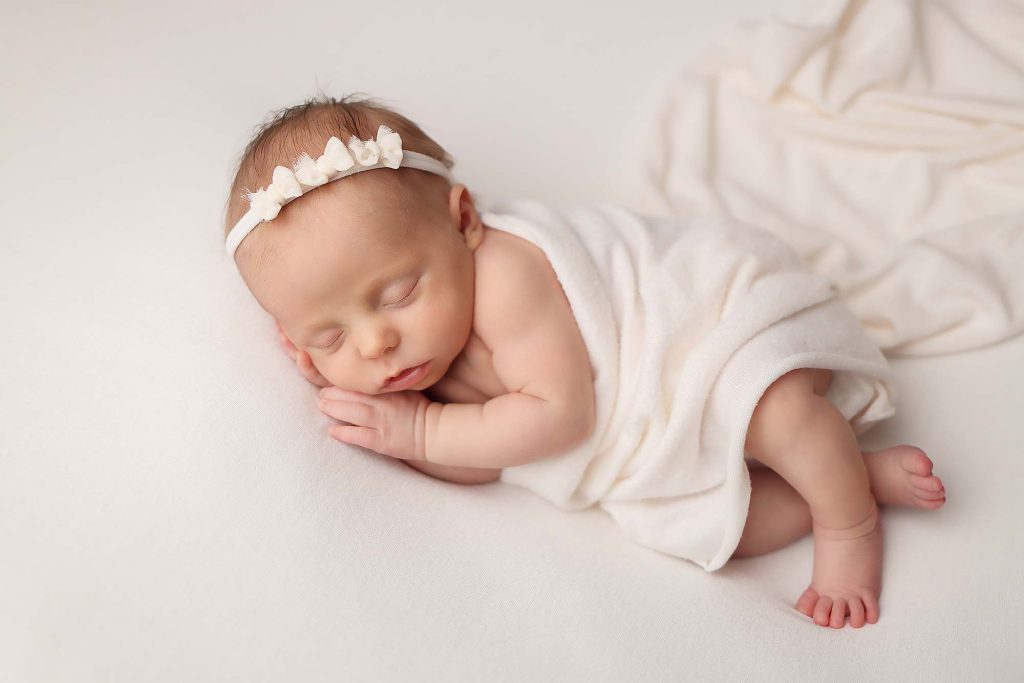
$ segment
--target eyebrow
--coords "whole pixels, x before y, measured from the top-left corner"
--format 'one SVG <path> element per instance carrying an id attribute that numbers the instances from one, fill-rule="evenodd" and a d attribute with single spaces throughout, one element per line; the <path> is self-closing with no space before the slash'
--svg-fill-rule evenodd
<path id="1" fill-rule="evenodd" d="M 397 280 L 409 275 L 419 267 L 420 261 L 411 261 L 405 263 L 402 267 L 377 276 L 371 281 L 366 290 L 366 300 L 379 295 L 386 286 Z M 309 346 L 314 337 L 321 332 L 336 325 L 330 321 L 321 321 L 307 327 L 302 334 L 303 339 L 297 340 L 303 346 Z"/>

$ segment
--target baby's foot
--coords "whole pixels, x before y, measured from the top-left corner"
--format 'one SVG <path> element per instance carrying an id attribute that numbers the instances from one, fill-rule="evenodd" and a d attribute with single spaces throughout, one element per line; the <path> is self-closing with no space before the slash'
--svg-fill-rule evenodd
<path id="1" fill-rule="evenodd" d="M 817 625 L 842 628 L 848 612 L 851 626 L 858 629 L 866 623 L 876 623 L 879 617 L 878 598 L 881 588 L 882 533 L 880 515 L 877 505 L 872 505 L 872 512 L 865 520 L 848 529 L 829 529 L 812 522 L 814 545 L 814 558 L 811 584 L 796 602 L 795 609 L 812 618 Z"/>
<path id="2" fill-rule="evenodd" d="M 913 506 L 932 511 L 942 506 L 945 501 L 945 491 L 942 481 L 932 474 L 933 463 L 921 449 L 913 446 L 903 445 L 864 454 L 864 460 L 869 476 L 872 493 L 879 504 Z"/>

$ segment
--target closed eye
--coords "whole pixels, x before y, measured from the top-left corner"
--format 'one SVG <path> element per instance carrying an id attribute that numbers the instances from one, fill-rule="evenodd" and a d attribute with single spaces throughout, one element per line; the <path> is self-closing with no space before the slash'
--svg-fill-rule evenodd
<path id="1" fill-rule="evenodd" d="M 328 350 L 341 336 L 341 332 L 340 334 L 330 342 L 324 346 L 313 346 L 312 348 L 319 350 Z"/>
<path id="2" fill-rule="evenodd" d="M 419 278 L 409 291 L 409 292 L 397 301 L 386 305 L 387 306 L 394 306 L 401 303 L 410 297 L 418 285 Z M 319 347 L 315 346 L 311 348 L 323 351 L 323 350 L 327 350 L 335 344 L 341 337 L 343 333 L 339 333 L 334 339 L 325 345 Z"/>
<path id="3" fill-rule="evenodd" d="M 417 280 L 407 294 L 397 301 L 386 305 L 393 306 L 404 301 L 409 298 L 418 285 L 419 280 Z"/>

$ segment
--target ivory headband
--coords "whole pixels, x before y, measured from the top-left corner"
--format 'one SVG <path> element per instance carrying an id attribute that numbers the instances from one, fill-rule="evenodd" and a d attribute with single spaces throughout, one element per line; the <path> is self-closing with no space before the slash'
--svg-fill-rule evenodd
<path id="1" fill-rule="evenodd" d="M 324 153 L 314 160 L 304 152 L 290 169 L 278 165 L 273 172 L 271 186 L 245 195 L 251 206 L 231 230 L 226 239 L 226 253 L 232 260 L 239 244 L 260 222 L 272 220 L 278 215 L 282 206 L 316 187 L 356 173 L 385 167 L 394 169 L 405 167 L 431 172 L 451 180 L 450 170 L 435 158 L 413 151 L 403 152 L 400 135 L 385 125 L 380 125 L 376 138 L 363 141 L 352 135 L 347 148 L 339 138 L 332 136 L 327 142 Z"/>

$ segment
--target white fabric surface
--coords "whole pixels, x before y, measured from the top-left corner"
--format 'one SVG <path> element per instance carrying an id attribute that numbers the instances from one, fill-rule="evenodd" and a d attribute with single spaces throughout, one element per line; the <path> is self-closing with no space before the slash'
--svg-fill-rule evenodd
<path id="1" fill-rule="evenodd" d="M 907 441 L 927 449 L 946 485 L 949 502 L 938 511 L 884 510 L 886 554 L 880 623 L 857 630 L 820 629 L 790 608 L 811 577 L 811 541 L 806 538 L 769 556 L 735 560 L 713 573 L 632 543 L 600 509 L 567 514 L 529 492 L 501 482 L 469 488 L 430 479 L 400 463 L 331 441 L 314 393 L 279 348 L 274 328 L 225 258 L 219 221 L 233 160 L 267 110 L 303 100 L 319 86 L 333 94 L 361 90 L 386 97 L 451 150 L 459 177 L 485 195 L 559 202 L 618 201 L 635 168 L 627 163 L 642 117 L 674 74 L 731 21 L 788 9 L 758 1 L 611 4 L 530 2 L 486 7 L 470 1 L 381 3 L 351 7 L 311 0 L 298 13 L 267 4 L 183 1 L 172 5 L 24 4 L 8 7 L 0 26 L 5 106 L 0 109 L 0 186 L 5 189 L 0 283 L 0 680 L 22 683 L 406 680 L 596 681 L 761 680 L 1020 680 L 1024 672 L 1017 625 L 1024 603 L 1019 577 L 1024 555 L 1020 483 L 1024 478 L 1024 337 L 954 356 L 895 359 L 897 413 L 864 436 L 867 449 Z"/>
<path id="2" fill-rule="evenodd" d="M 481 217 L 486 225 L 532 242 L 546 254 L 568 299 L 590 357 L 596 401 L 596 426 L 589 440 L 561 455 L 502 470 L 501 480 L 530 489 L 564 510 L 580 510 L 599 503 L 631 538 L 645 546 L 691 561 L 711 572 L 727 563 L 741 537 L 749 504 L 751 484 L 743 452 L 750 415 L 765 389 L 778 377 L 801 366 L 835 370 L 828 396 L 859 434 L 892 414 L 894 385 L 886 359 L 866 337 L 857 319 L 837 299 L 829 280 L 810 271 L 786 243 L 763 230 L 727 219 L 696 217 L 651 219 L 614 205 L 581 206 L 561 210 L 532 200 L 488 202 Z"/>
<path id="3" fill-rule="evenodd" d="M 634 207 L 656 214 L 700 212 L 737 218 L 766 228 L 791 243 L 815 270 L 832 278 L 875 342 L 889 353 L 920 355 L 959 351 L 1007 339 L 1024 330 L 1024 3 L 952 0 L 824 0 L 789 22 L 774 18 L 741 23 L 687 66 L 662 97 L 648 143 Z"/>

